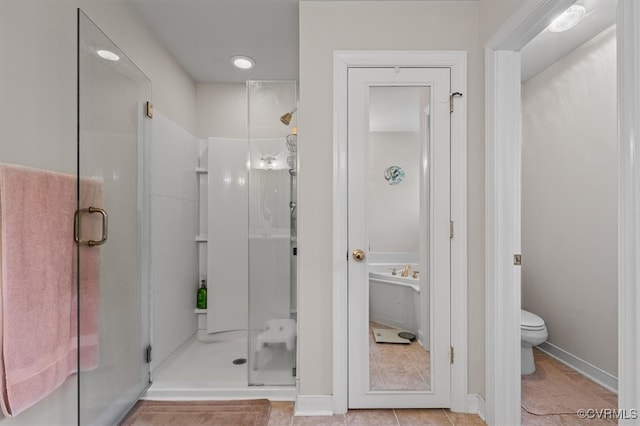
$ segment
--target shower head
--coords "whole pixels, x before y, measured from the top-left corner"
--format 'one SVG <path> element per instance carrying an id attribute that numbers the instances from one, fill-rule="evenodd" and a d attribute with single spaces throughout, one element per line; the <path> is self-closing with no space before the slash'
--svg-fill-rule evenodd
<path id="1" fill-rule="evenodd" d="M 294 108 L 291 112 L 288 112 L 283 115 L 280 117 L 280 121 L 285 125 L 288 126 L 290 123 L 292 119 L 293 113 L 295 113 L 297 109 L 298 108 Z"/>

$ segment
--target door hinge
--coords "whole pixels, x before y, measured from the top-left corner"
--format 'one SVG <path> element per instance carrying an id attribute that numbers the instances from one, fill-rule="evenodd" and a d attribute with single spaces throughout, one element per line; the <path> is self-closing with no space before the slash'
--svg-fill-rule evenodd
<path id="1" fill-rule="evenodd" d="M 146 347 L 145 354 L 145 359 L 146 363 L 150 363 L 152 360 L 152 349 L 151 345 L 149 345 Z"/>
<path id="2" fill-rule="evenodd" d="M 521 266 L 522 264 L 522 255 L 520 254 L 514 254 L 514 260 L 513 262 L 515 266 Z"/>
<path id="3" fill-rule="evenodd" d="M 449 223 L 449 236 L 451 240 L 454 236 L 454 223 L 455 222 L 451 221 Z"/>
<path id="4" fill-rule="evenodd" d="M 151 101 L 147 101 L 146 104 L 146 116 L 150 119 L 154 118 L 153 117 L 153 105 Z"/>
<path id="5" fill-rule="evenodd" d="M 450 347 L 450 364 L 453 364 L 454 362 L 454 348 L 452 347 Z"/>
<path id="6" fill-rule="evenodd" d="M 454 111 L 454 97 L 459 96 L 463 96 L 462 93 L 459 92 L 455 92 L 450 95 L 450 113 L 453 113 Z"/>
<path id="7" fill-rule="evenodd" d="M 292 376 L 295 377 L 296 377 L 297 369 L 298 368 L 294 367 L 292 369 Z"/>

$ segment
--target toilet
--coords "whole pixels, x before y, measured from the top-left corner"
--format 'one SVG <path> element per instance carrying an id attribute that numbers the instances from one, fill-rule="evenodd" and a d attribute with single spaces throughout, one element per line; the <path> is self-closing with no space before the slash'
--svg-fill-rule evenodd
<path id="1" fill-rule="evenodd" d="M 535 366 L 532 347 L 545 342 L 548 336 L 548 332 L 543 319 L 532 313 L 521 309 L 521 375 L 527 375 L 535 372 Z"/>

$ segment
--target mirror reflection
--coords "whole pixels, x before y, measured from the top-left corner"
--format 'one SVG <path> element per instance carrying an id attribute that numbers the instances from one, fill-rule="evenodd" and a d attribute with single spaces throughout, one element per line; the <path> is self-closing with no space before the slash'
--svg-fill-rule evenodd
<path id="1" fill-rule="evenodd" d="M 429 192 L 428 169 L 430 88 L 426 86 L 381 86 L 370 88 L 369 95 L 368 179 L 369 267 L 369 364 L 370 390 L 431 390 L 430 323 L 427 220 Z"/>

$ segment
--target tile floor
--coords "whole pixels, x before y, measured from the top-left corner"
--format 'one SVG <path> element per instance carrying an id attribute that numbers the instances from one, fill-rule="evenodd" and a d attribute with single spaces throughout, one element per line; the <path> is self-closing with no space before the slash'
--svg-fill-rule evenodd
<path id="1" fill-rule="evenodd" d="M 548 364 L 551 368 L 544 369 L 548 375 L 555 374 L 562 374 L 574 382 L 579 384 L 578 390 L 585 403 L 585 408 L 591 408 L 604 409 L 609 408 L 613 409 L 617 407 L 617 395 L 592 381 L 581 374 L 559 362 L 553 358 L 534 347 L 534 358 L 537 366 Z M 522 425 L 543 426 L 574 425 L 578 425 L 587 424 L 591 426 L 617 424 L 616 420 L 610 419 L 581 419 L 575 414 L 566 414 L 532 415 L 522 408 Z"/>
<path id="2" fill-rule="evenodd" d="M 406 344 L 375 343 L 372 328 L 391 328 L 381 324 L 370 322 L 369 329 L 370 383 L 371 389 L 380 390 L 430 390 L 430 354 L 416 341 Z"/>
<path id="3" fill-rule="evenodd" d="M 269 426 L 288 425 L 383 425 L 387 426 L 404 425 L 481 425 L 485 424 L 478 416 L 470 414 L 453 413 L 445 409 L 350 410 L 346 415 L 338 415 L 330 417 L 293 417 L 294 406 L 292 402 L 273 402 Z M 422 389 L 429 385 L 429 353 L 415 342 L 410 345 L 377 344 L 372 339 L 370 348 L 371 376 L 372 387 L 376 389 L 407 389 L 412 387 Z M 578 383 L 585 392 L 597 396 L 597 408 L 617 407 L 617 396 L 536 349 L 534 353 L 537 364 L 547 364 L 554 365 L 548 371 L 557 371 Z M 533 415 L 522 409 L 522 424 L 537 426 L 577 425 L 586 424 L 595 426 L 615 424 L 615 420 L 581 420 L 575 414 Z M 187 381 L 196 379 L 203 380 L 201 368 L 190 370 L 191 366 L 201 365 L 202 357 L 210 361 L 214 354 L 193 350 L 190 346 L 202 349 L 215 348 L 215 345 L 199 345 L 191 342 L 185 346 L 185 352 L 190 353 L 195 357 L 187 362 L 178 364 L 183 366 L 176 376 L 193 386 L 193 382 Z M 230 385 L 241 383 L 246 387 L 246 365 L 238 368 L 228 367 L 207 381 L 207 385 L 214 383 L 228 390 Z M 246 354 L 245 342 L 228 341 L 229 351 L 224 351 L 228 359 Z M 157 377 L 167 380 L 176 380 L 170 373 L 171 367 Z M 393 372 L 390 379 L 382 372 L 386 369 Z M 608 407 L 600 407 L 604 400 Z M 229 360 L 225 359 L 224 365 L 229 364 Z M 389 367 L 392 358 L 394 367 Z M 380 324 L 375 324 L 376 328 L 380 328 Z M 399 364 L 398 359 L 404 360 Z"/>
<path id="4" fill-rule="evenodd" d="M 329 417 L 293 417 L 293 402 L 272 402 L 272 410 L 268 426 L 320 425 L 318 426 L 381 425 L 387 426 L 402 425 L 482 425 L 486 424 L 477 416 L 470 414 L 453 413 L 446 409 L 407 409 L 385 410 L 351 410 L 345 415 L 340 415 Z M 547 365 L 554 367 L 545 369 L 549 374 L 562 374 L 578 384 L 588 407 L 605 408 L 616 408 L 618 396 L 538 350 L 534 349 L 536 364 Z M 533 415 L 522 409 L 522 425 L 541 426 L 579 425 L 587 424 L 595 426 L 616 424 L 615 420 L 606 419 L 600 420 L 595 419 L 591 420 L 580 419 L 576 414 Z M 389 345 L 397 350 L 406 349 L 409 345 Z M 594 397 L 593 403 L 588 402 L 589 397 Z"/>
<path id="5" fill-rule="evenodd" d="M 385 426 L 408 425 L 482 425 L 486 424 L 476 415 L 470 414 L 454 413 L 447 409 L 426 409 L 350 410 L 347 414 L 328 417 L 293 417 L 294 407 L 292 402 L 272 402 L 272 410 L 268 426 L 318 425 L 323 426 L 366 426 L 381 425 Z M 371 322 L 369 334 L 370 354 L 370 376 L 372 389 L 381 390 L 405 390 L 418 389 L 422 390 L 430 388 L 430 353 L 415 341 L 408 345 L 402 344 L 378 344 L 373 337 L 372 328 L 390 328 L 381 324 Z"/>
<path id="6" fill-rule="evenodd" d="M 273 402 L 268 426 L 289 426 L 304 425 L 327 426 L 371 426 L 378 425 L 382 426 L 415 425 L 441 425 L 445 426 L 458 425 L 486 425 L 477 415 L 469 414 L 453 413 L 446 409 L 407 409 L 385 410 L 350 410 L 347 414 L 328 417 L 293 417 L 293 402 Z"/>

